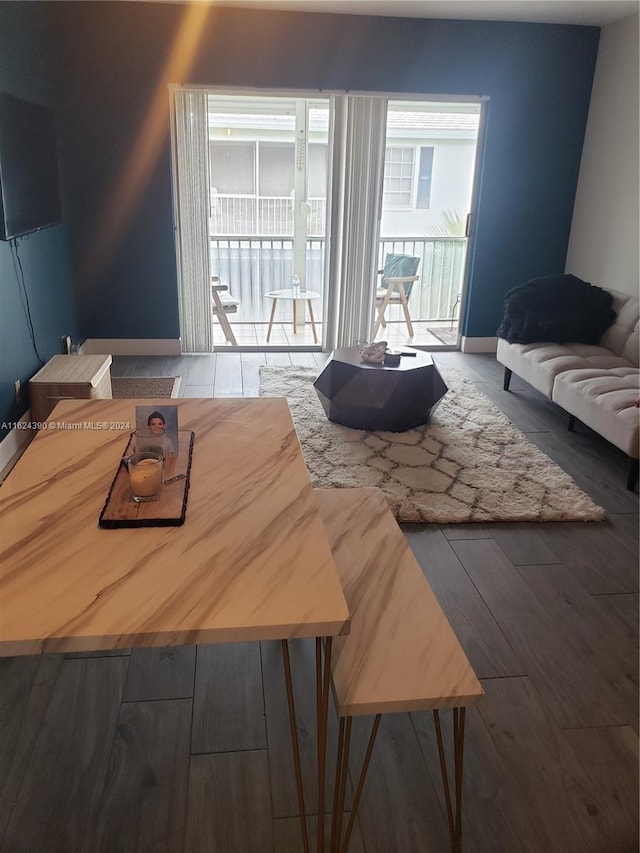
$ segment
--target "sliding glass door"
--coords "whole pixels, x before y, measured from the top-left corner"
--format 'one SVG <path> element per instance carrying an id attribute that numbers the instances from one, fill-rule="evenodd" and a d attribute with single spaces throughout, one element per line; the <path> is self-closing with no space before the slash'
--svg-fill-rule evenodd
<path id="1" fill-rule="evenodd" d="M 268 95 L 218 94 L 207 90 L 176 90 L 189 106 L 174 134 L 176 173 L 182 163 L 184 174 L 175 183 L 179 256 L 184 270 L 194 242 L 180 239 L 181 230 L 208 234 L 204 262 L 187 275 L 188 290 L 200 289 L 191 306 L 210 305 L 209 278 L 216 275 L 227 290 L 221 293 L 238 347 L 263 347 L 267 344 L 284 348 L 315 345 L 313 331 L 304 310 L 295 315 L 293 299 L 272 299 L 268 293 L 290 289 L 296 275 L 302 288 L 317 294 L 312 303 L 324 344 L 331 348 L 362 337 L 371 339 L 381 300 L 375 296 L 388 255 L 409 255 L 419 260 L 415 280 L 407 288 L 407 306 L 391 299 L 376 337 L 389 343 L 433 347 L 457 344 L 462 295 L 481 109 L 480 99 L 454 101 L 398 100 L 382 95 L 335 94 L 324 98 Z M 214 313 L 213 347 L 230 345 Z M 197 143 L 202 149 L 197 158 L 185 158 L 179 148 Z M 181 324 L 194 314 L 188 299 L 181 299 Z M 191 227 L 196 211 L 202 226 Z M 208 263 L 206 275 L 197 271 Z"/>
<path id="2" fill-rule="evenodd" d="M 209 93 L 208 98 L 210 205 L 209 227 L 211 270 L 229 289 L 230 296 L 239 303 L 233 318 L 238 344 L 255 345 L 264 342 L 272 303 L 267 294 L 272 291 L 291 288 L 294 276 L 299 278 L 301 287 L 321 294 L 324 273 L 327 187 L 327 150 L 329 100 L 276 97 L 222 96 Z M 278 345 L 302 345 L 313 342 L 302 310 L 298 312 L 294 326 L 294 301 L 278 300 L 276 326 L 272 331 L 270 343 Z M 313 302 L 321 313 L 322 299 Z"/>
<path id="3" fill-rule="evenodd" d="M 389 100 L 388 104 L 384 180 L 380 234 L 380 270 L 388 254 L 406 254 L 421 259 L 417 270 L 418 280 L 410 284 L 408 307 L 413 334 L 411 338 L 402 305 L 396 299 L 385 311 L 386 328 L 380 328 L 377 337 L 398 343 L 413 343 L 426 346 L 455 345 L 457 341 L 468 238 L 467 225 L 472 208 L 475 165 L 482 103 L 465 101 L 451 102 Z"/>

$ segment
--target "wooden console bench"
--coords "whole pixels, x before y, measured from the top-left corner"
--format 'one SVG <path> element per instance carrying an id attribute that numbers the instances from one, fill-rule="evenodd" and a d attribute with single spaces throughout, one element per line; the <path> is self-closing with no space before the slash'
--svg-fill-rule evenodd
<path id="1" fill-rule="evenodd" d="M 332 853 L 346 852 L 382 713 L 433 710 L 452 850 L 461 851 L 461 804 L 465 707 L 477 704 L 484 692 L 431 588 L 416 561 L 381 492 L 372 488 L 354 489 L 317 489 L 315 494 L 351 616 L 350 635 L 334 638 L 331 671 L 339 722 L 339 736 L 331 847 Z M 376 715 L 354 797 L 349 823 L 342 834 L 352 717 L 358 715 Z M 454 745 L 454 798 L 452 803 L 438 710 L 452 708 Z"/>

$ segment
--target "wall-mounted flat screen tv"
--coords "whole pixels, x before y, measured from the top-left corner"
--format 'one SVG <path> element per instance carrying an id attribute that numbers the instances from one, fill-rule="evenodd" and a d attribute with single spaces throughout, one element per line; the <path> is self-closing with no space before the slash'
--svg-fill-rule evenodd
<path id="1" fill-rule="evenodd" d="M 0 92 L 0 239 L 7 241 L 59 223 L 62 219 L 59 184 L 55 116 L 52 109 Z"/>

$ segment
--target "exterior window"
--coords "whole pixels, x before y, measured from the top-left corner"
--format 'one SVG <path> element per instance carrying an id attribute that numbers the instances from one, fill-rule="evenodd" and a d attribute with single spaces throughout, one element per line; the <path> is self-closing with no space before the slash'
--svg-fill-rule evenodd
<path id="1" fill-rule="evenodd" d="M 414 169 L 415 165 L 415 147 L 390 146 L 386 148 L 385 157 L 383 193 L 383 206 L 387 208 L 411 207 L 413 202 Z"/>
<path id="2" fill-rule="evenodd" d="M 383 206 L 387 209 L 392 208 L 407 208 L 428 209 L 430 205 L 431 186 L 434 150 L 432 146 L 423 146 L 419 148 L 404 146 L 388 146 L 386 150 L 385 157 Z"/>
<path id="3" fill-rule="evenodd" d="M 420 147 L 420 152 L 418 178 L 416 200 L 416 208 L 421 209 L 426 209 L 430 207 L 430 200 L 434 151 L 434 147 Z"/>

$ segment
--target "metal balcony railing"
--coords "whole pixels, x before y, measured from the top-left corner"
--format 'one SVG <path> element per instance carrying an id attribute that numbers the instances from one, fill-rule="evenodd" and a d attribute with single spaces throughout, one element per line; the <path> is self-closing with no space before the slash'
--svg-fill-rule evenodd
<path id="1" fill-rule="evenodd" d="M 229 292 L 241 304 L 232 318 L 233 322 L 256 323 L 268 321 L 271 301 L 264 296 L 268 291 L 289 287 L 293 274 L 293 241 L 291 237 L 254 236 L 246 235 L 210 236 L 211 273 L 229 286 Z M 432 238 L 396 237 L 380 239 L 379 248 L 379 270 L 383 267 L 385 255 L 389 253 L 403 253 L 419 256 L 421 260 L 418 272 L 419 280 L 414 283 L 409 301 L 411 315 L 416 321 L 431 322 L 449 322 L 454 318 L 459 295 L 461 291 L 466 237 L 436 237 Z M 323 294 L 325 238 L 308 237 L 307 242 L 306 287 Z M 386 317 L 392 321 L 401 318 L 400 309 L 392 306 Z M 313 308 L 322 322 L 322 299 Z M 291 311 L 291 304 L 285 302 L 282 309 Z M 286 321 L 292 318 L 284 313 L 281 320 Z"/>

